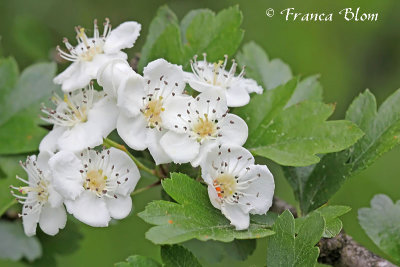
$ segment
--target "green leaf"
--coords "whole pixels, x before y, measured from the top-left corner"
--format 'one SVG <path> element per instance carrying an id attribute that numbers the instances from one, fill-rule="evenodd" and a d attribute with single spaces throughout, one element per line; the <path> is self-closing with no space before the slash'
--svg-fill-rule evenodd
<path id="1" fill-rule="evenodd" d="M 351 121 L 366 133 L 355 145 L 341 152 L 325 155 L 318 164 L 310 167 L 302 168 L 284 168 L 286 177 L 293 188 L 297 199 L 299 200 L 302 211 L 306 213 L 326 203 L 339 189 L 346 180 L 357 173 L 367 168 L 383 154 L 391 149 L 400 142 L 400 105 L 398 105 L 400 98 L 400 89 L 393 93 L 386 101 L 385 100 L 377 111 L 375 96 L 367 90 L 356 98 L 350 106 L 346 114 L 346 119 Z"/>
<path id="2" fill-rule="evenodd" d="M 235 240 L 231 242 L 222 242 L 210 240 L 206 241 L 202 241 L 195 239 L 193 239 L 181 244 L 187 248 L 205 265 L 214 264 L 220 262 L 224 259 L 228 259 L 240 261 L 244 261 L 253 253 L 256 248 L 256 240 L 252 239 L 246 240 Z"/>
<path id="3" fill-rule="evenodd" d="M 239 52 L 236 58 L 240 66 L 246 66 L 246 76 L 255 80 L 264 86 L 266 90 L 272 89 L 287 82 L 292 78 L 292 74 L 289 66 L 283 62 L 279 59 L 269 60 L 268 56 L 265 52 L 260 46 L 253 42 L 249 42 L 243 46 L 242 52 Z"/>
<path id="4" fill-rule="evenodd" d="M 0 221 L 0 234 L 1 238 L 0 247 L 0 259 L 6 259 L 16 261 L 20 260 L 24 258 L 31 262 L 32 261 L 38 258 L 42 255 L 42 249 L 40 243 L 36 237 L 27 237 L 25 234 L 21 223 L 13 223 L 5 221 Z"/>
<path id="5" fill-rule="evenodd" d="M 8 60 L 2 60 L 0 63 L 0 77 L 5 77 L 10 81 L 4 82 L 0 96 L 0 154 L 18 154 L 37 150 L 40 141 L 48 131 L 38 126 L 41 121 L 39 117 L 40 109 L 40 103 L 44 102 L 48 99 L 52 92 L 59 88 L 52 81 L 56 71 L 56 67 L 54 63 L 39 63 L 27 68 L 16 81 L 17 69 L 16 65 Z"/>
<path id="6" fill-rule="evenodd" d="M 165 245 L 161 247 L 161 257 L 163 261 L 165 267 L 201 267 L 201 265 L 194 255 L 188 250 L 185 248 L 179 245 Z"/>
<path id="7" fill-rule="evenodd" d="M 116 267 L 161 267 L 161 265 L 159 263 L 152 259 L 147 257 L 138 255 L 133 255 L 135 256 L 129 256 L 126 260 L 126 262 L 122 262 L 118 263 L 115 264 Z"/>
<path id="8" fill-rule="evenodd" d="M 164 58 L 173 63 L 182 65 L 187 68 L 192 57 L 197 54 L 207 53 L 208 60 L 215 61 L 222 59 L 225 54 L 229 55 L 233 55 L 238 48 L 243 37 L 243 31 L 240 27 L 242 20 L 242 14 L 237 6 L 228 8 L 223 10 L 217 14 L 207 9 L 202 9 L 191 11 L 183 18 L 180 25 L 175 15 L 166 5 L 159 8 L 156 16 L 151 23 L 147 38 L 142 50 L 139 65 L 139 70 L 142 70 L 149 62 L 158 58 Z"/>
<path id="9" fill-rule="evenodd" d="M 323 235 L 324 238 L 331 238 L 337 236 L 340 232 L 343 226 L 342 222 L 339 217 L 349 212 L 351 208 L 347 206 L 324 206 L 312 212 L 305 217 L 296 218 L 296 233 L 297 233 L 308 217 L 315 213 L 319 213 L 323 217 L 325 221 L 325 227 Z"/>
<path id="10" fill-rule="evenodd" d="M 146 238 L 157 244 L 173 244 L 183 242 L 195 238 L 203 241 L 212 239 L 225 242 L 229 242 L 235 239 L 251 239 L 264 237 L 273 234 L 269 226 L 255 223 L 251 223 L 249 229 L 241 231 L 236 231 L 234 227 L 230 225 L 230 221 L 223 216 L 220 210 L 214 208 L 211 204 L 207 192 L 207 188 L 200 183 L 183 174 L 171 173 L 171 179 L 165 179 L 162 183 L 164 189 L 177 203 L 165 201 L 154 201 L 147 205 L 145 210 L 137 215 L 145 221 L 156 226 L 152 227 L 146 234 Z"/>
<path id="11" fill-rule="evenodd" d="M 319 79 L 319 75 L 314 75 L 306 78 L 302 80 L 298 83 L 297 87 L 288 103 L 287 103 L 286 107 L 288 107 L 294 105 L 303 101 L 310 100 L 318 102 L 322 102 L 323 98 L 322 96 L 323 92 L 323 88 L 318 79 Z"/>
<path id="12" fill-rule="evenodd" d="M 295 220 L 292 214 L 287 210 L 281 214 L 276 221 L 273 228 L 276 234 L 267 238 L 268 243 L 267 254 L 267 266 L 282 266 L 287 267 L 294 266 L 298 267 L 303 266 L 307 267 L 316 265 L 319 252 L 319 248 L 314 246 L 320 239 L 323 233 L 325 225 L 324 219 L 319 213 L 315 213 L 306 218 L 306 219 L 296 235 L 295 230 Z"/>
<path id="13" fill-rule="evenodd" d="M 249 129 L 249 137 L 245 147 L 249 149 L 253 154 L 268 158 L 282 165 L 291 166 L 304 166 L 316 163 L 321 159 L 315 154 L 336 152 L 344 149 L 355 143 L 363 134 L 361 130 L 352 122 L 343 120 L 337 121 L 325 121 L 334 112 L 334 106 L 312 101 L 304 101 L 291 106 L 287 106 L 297 88 L 297 79 L 295 78 L 285 84 L 271 90 L 266 91 L 260 95 L 256 95 L 252 97 L 252 104 L 241 108 L 236 113 L 247 122 Z"/>
<path id="14" fill-rule="evenodd" d="M 361 208 L 358 212 L 358 217 L 360 225 L 372 240 L 381 250 L 394 259 L 397 264 L 400 264 L 400 199 L 394 204 L 392 200 L 386 195 L 381 194 L 379 195 L 375 195 L 371 202 L 371 208 Z"/>

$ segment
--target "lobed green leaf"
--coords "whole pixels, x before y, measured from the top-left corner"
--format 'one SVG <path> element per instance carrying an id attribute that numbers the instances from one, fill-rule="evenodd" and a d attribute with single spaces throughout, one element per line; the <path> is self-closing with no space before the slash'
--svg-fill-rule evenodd
<path id="1" fill-rule="evenodd" d="M 339 189 L 346 180 L 357 173 L 367 168 L 374 162 L 384 153 L 390 150 L 400 142 L 400 107 L 398 104 L 400 100 L 400 89 L 393 93 L 378 109 L 374 95 L 368 89 L 356 98 L 350 106 L 346 114 L 346 119 L 356 124 L 365 134 L 355 145 L 341 152 L 334 153 L 323 156 L 320 162 L 313 166 L 302 168 L 284 168 L 285 175 L 294 190 L 297 199 L 299 200 L 302 211 L 306 213 L 321 206 L 329 200 Z"/>
<path id="2" fill-rule="evenodd" d="M 290 211 L 286 210 L 277 219 L 273 228 L 276 234 L 267 238 L 268 243 L 267 254 L 267 266 L 280 266 L 284 267 L 297 266 L 303 266 L 307 267 L 316 265 L 319 252 L 319 248 L 314 246 L 320 239 L 324 231 L 325 226 L 325 222 L 322 216 L 318 213 L 310 214 L 310 216 L 306 218 L 303 224 L 299 229 L 297 236 L 295 230 L 295 220 Z"/>

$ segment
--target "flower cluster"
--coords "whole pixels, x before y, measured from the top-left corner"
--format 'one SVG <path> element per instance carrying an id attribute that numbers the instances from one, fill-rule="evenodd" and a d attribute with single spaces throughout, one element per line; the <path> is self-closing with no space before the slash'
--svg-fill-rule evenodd
<path id="1" fill-rule="evenodd" d="M 135 22 L 124 22 L 112 31 L 110 22 L 107 18 L 101 36 L 95 19 L 93 37 L 88 37 L 83 27 L 76 27 L 78 45 L 72 46 L 67 39 L 63 40 L 68 51 L 57 48 L 62 58 L 73 62 L 65 71 L 55 77 L 54 82 L 61 85 L 64 96 L 53 95 L 53 107 L 42 106 L 43 119 L 54 126 L 40 144 L 38 158 L 31 156 L 22 165 L 28 175 L 28 180 L 18 179 L 26 183 L 27 187 L 12 187 L 13 193 L 23 205 L 22 216 L 26 235 L 35 235 L 37 222 L 46 234 L 54 235 L 66 225 L 66 211 L 88 225 L 99 227 L 107 226 L 111 218 L 122 219 L 130 213 L 132 206 L 131 194 L 140 178 L 138 168 L 124 151 L 113 148 L 97 148 L 114 129 L 131 149 L 140 151 L 148 149 L 157 165 L 174 162 L 178 164 L 189 163 L 194 167 L 201 166 L 203 180 L 207 184 L 211 203 L 225 215 L 238 230 L 248 229 L 250 219 L 249 214 L 265 214 L 271 206 L 274 189 L 274 178 L 265 165 L 255 165 L 253 156 L 243 146 L 248 136 L 248 128 L 244 120 L 229 112 L 229 107 L 238 107 L 248 104 L 250 100 L 249 92 L 262 93 L 263 89 L 253 80 L 244 78 L 244 68 L 236 75 L 237 63 L 233 61 L 228 70 L 228 57 L 216 63 L 207 62 L 205 53 L 199 62 L 196 55 L 191 63 L 192 72 L 185 72 L 182 67 L 160 59 L 151 62 L 144 68 L 143 75 L 138 74 L 129 66 L 126 54 L 120 50 L 132 47 L 140 33 L 141 25 Z M 198 93 L 190 95 L 184 90 L 188 85 Z M 102 90 L 94 90 L 93 79 L 101 86 Z"/>

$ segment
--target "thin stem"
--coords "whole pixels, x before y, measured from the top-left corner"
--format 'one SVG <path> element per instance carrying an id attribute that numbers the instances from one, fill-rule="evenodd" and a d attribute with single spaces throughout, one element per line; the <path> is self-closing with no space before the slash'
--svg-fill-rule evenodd
<path id="1" fill-rule="evenodd" d="M 110 139 L 106 138 L 104 138 L 103 141 L 103 145 L 107 147 L 107 148 L 112 147 L 113 147 L 125 152 L 135 163 L 139 169 L 141 169 L 149 173 L 150 174 L 155 175 L 155 170 L 153 170 L 147 167 L 143 164 L 131 154 L 125 146 L 118 143 Z"/>
<path id="2" fill-rule="evenodd" d="M 148 190 L 149 189 L 161 184 L 161 180 L 159 181 L 158 181 L 152 184 L 142 188 L 138 189 L 131 193 L 131 196 L 133 196 L 140 193 Z"/>

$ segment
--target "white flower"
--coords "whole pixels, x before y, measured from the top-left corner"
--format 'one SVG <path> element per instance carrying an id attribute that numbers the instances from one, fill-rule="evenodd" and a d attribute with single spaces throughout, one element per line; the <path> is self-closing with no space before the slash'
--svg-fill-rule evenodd
<path id="1" fill-rule="evenodd" d="M 92 149 L 85 150 L 78 155 L 68 151 L 62 151 L 57 153 L 50 159 L 49 164 L 54 176 L 54 188 L 65 198 L 64 202 L 68 212 L 72 214 L 79 220 L 91 226 L 98 227 L 103 227 L 107 226 L 111 218 L 120 219 L 124 218 L 130 213 L 132 206 L 132 202 L 130 194 L 134 189 L 140 177 L 139 171 L 131 159 L 123 152 L 112 147 L 111 149 L 98 152 Z"/>
<path id="2" fill-rule="evenodd" d="M 119 89 L 118 102 L 120 109 L 120 114 L 118 118 L 117 127 L 118 132 L 122 139 L 132 148 L 136 150 L 143 150 L 148 148 L 156 163 L 161 164 L 171 162 L 171 158 L 168 156 L 160 145 L 159 140 L 165 133 L 162 114 L 165 113 L 170 102 L 176 98 L 181 99 L 181 94 L 185 87 L 184 74 L 181 67 L 167 62 L 163 59 L 159 59 L 149 63 L 144 69 L 144 78 L 136 74 L 123 81 Z"/>
<path id="3" fill-rule="evenodd" d="M 250 152 L 241 147 L 228 145 L 223 145 L 213 149 L 208 155 L 206 159 L 201 165 L 202 173 L 202 177 L 208 185 L 209 198 L 214 207 L 221 210 L 227 219 L 228 218 L 237 230 L 248 229 L 250 219 L 249 214 L 265 214 L 271 206 L 275 187 L 273 176 L 265 165 L 254 165 L 254 159 Z"/>
<path id="4" fill-rule="evenodd" d="M 257 84 L 257 82 L 251 79 L 242 78 L 245 73 L 243 68 L 239 75 L 235 76 L 237 64 L 234 60 L 229 71 L 225 70 L 228 58 L 226 55 L 224 61 L 221 60 L 217 63 L 210 63 L 206 61 L 206 57 L 205 53 L 203 61 L 197 61 L 197 56 L 194 57 L 194 61 L 191 61 L 192 73 L 186 73 L 187 81 L 194 90 L 201 92 L 209 90 L 222 90 L 225 92 L 227 100 L 227 105 L 230 107 L 236 107 L 243 106 L 249 103 L 250 99 L 249 93 L 255 92 L 259 94 L 263 93 L 263 88 Z"/>
<path id="5" fill-rule="evenodd" d="M 173 98 L 165 107 L 165 111 L 161 115 L 165 127 L 170 130 L 161 138 L 160 142 L 163 148 L 175 163 L 182 163 L 191 162 L 192 166 L 197 167 L 207 154 L 214 146 L 225 143 L 235 144 L 240 146 L 244 144 L 248 135 L 248 128 L 245 122 L 239 117 L 233 114 L 227 114 L 228 110 L 224 94 L 220 91 L 210 90 L 200 94 L 196 98 L 182 96 Z"/>
<path id="6" fill-rule="evenodd" d="M 92 79 L 96 78 L 97 73 L 104 63 L 116 58 L 127 59 L 127 55 L 119 50 L 126 48 L 131 48 L 138 37 L 142 26 L 136 22 L 132 21 L 122 23 L 116 28 L 112 30 L 108 19 L 105 21 L 103 35 L 100 35 L 96 19 L 94 22 L 94 37 L 88 38 L 85 33 L 85 29 L 80 27 L 76 27 L 78 45 L 73 47 L 65 37 L 64 42 L 68 53 L 57 47 L 61 57 L 69 61 L 73 62 L 66 70 L 54 78 L 55 84 L 62 84 L 62 89 L 65 93 L 87 86 Z"/>
<path id="7" fill-rule="evenodd" d="M 46 136 L 42 140 L 39 147 L 40 151 L 48 151 L 55 152 L 61 150 L 80 151 L 88 147 L 93 147 L 103 143 L 103 138 L 107 136 L 110 132 L 116 128 L 116 121 L 118 114 L 118 109 L 114 101 L 103 92 L 94 91 L 92 84 L 87 89 L 77 90 L 64 95 L 63 99 L 57 95 L 52 96 L 52 101 L 56 106 L 54 109 L 43 107 L 42 110 L 47 116 L 42 119 L 54 125 L 53 130 Z"/>
<path id="8" fill-rule="evenodd" d="M 117 99 L 118 95 L 118 89 L 121 83 L 126 79 L 132 76 L 136 76 L 136 74 L 130 66 L 126 60 L 120 59 L 113 59 L 107 63 L 102 66 L 99 70 L 97 74 L 97 82 L 102 86 L 104 91 L 109 95 Z"/>
<path id="9" fill-rule="evenodd" d="M 28 180 L 25 180 L 17 176 L 17 179 L 27 184 L 26 186 L 19 187 L 11 186 L 12 189 L 22 194 L 21 196 L 11 191 L 11 192 L 23 206 L 21 215 L 25 233 L 28 236 L 32 236 L 36 234 L 37 223 L 44 232 L 49 235 L 54 235 L 58 233 L 59 229 L 63 229 L 65 227 L 67 218 L 61 195 L 54 190 L 53 185 L 53 177 L 49 169 L 48 164 L 49 154 L 45 152 L 39 153 L 38 160 L 35 155 L 27 157 L 26 163 L 19 162 L 28 175 Z"/>

